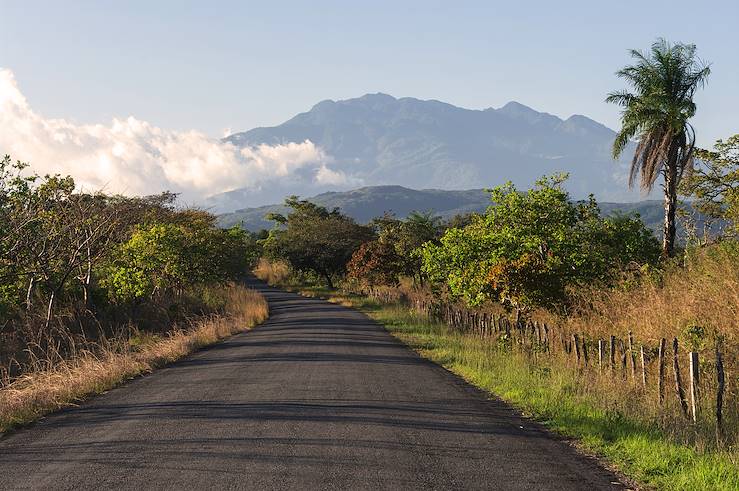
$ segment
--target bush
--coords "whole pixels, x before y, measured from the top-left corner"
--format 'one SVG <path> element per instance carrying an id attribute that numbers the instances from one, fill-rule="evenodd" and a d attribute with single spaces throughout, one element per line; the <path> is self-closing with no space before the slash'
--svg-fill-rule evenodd
<path id="1" fill-rule="evenodd" d="M 595 200 L 573 203 L 562 185 L 567 175 L 557 175 L 539 180 L 534 188 L 522 194 L 510 183 L 491 190 L 492 205 L 483 216 L 474 217 L 466 227 L 448 229 L 439 244 L 428 243 L 422 248 L 423 269 L 433 281 L 446 287 L 453 296 L 460 297 L 473 307 L 491 299 L 518 310 L 536 307 L 562 307 L 568 304 L 568 289 L 573 286 L 595 282 L 609 283 L 629 264 L 652 264 L 658 259 L 659 244 L 638 217 L 620 216 L 602 219 Z"/>

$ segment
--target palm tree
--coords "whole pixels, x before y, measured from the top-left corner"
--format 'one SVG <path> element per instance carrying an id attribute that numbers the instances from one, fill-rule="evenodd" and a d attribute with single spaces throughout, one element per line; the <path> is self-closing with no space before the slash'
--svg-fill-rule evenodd
<path id="1" fill-rule="evenodd" d="M 637 62 L 617 72 L 618 76 L 628 81 L 635 92 L 623 91 L 610 93 L 605 101 L 620 105 L 623 109 L 621 116 L 621 129 L 613 143 L 613 158 L 618 159 L 634 136 L 638 141 L 630 169 L 629 188 L 640 174 L 640 187 L 647 192 L 651 191 L 660 174 L 663 178 L 665 216 L 662 250 L 664 256 L 671 256 L 674 250 L 675 236 L 675 217 L 678 184 L 684 172 L 692 170 L 695 144 L 695 130 L 688 120 L 697 112 L 693 97 L 698 87 L 703 87 L 710 72 L 710 66 L 697 58 L 695 45 L 671 44 L 663 39 L 658 39 L 647 53 L 631 49 L 630 54 Z"/>

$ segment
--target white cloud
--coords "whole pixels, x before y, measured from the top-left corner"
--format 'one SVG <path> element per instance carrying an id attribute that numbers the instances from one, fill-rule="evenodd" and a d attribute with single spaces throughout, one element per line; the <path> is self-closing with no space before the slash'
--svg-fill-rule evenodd
<path id="1" fill-rule="evenodd" d="M 14 158 L 30 163 L 33 170 L 41 174 L 55 173 L 72 175 L 81 187 L 140 195 L 169 190 L 181 193 L 185 202 L 200 202 L 209 195 L 244 187 L 255 188 L 266 182 L 292 177 L 299 168 L 306 185 L 346 184 L 347 180 L 343 173 L 327 168 L 332 159 L 310 141 L 242 148 L 211 138 L 197 131 L 182 132 L 165 130 L 135 118 L 115 119 L 109 124 L 76 124 L 65 119 L 47 119 L 33 110 L 19 89 L 12 72 L 6 69 L 0 69 L 0 154 L 9 154 Z"/>

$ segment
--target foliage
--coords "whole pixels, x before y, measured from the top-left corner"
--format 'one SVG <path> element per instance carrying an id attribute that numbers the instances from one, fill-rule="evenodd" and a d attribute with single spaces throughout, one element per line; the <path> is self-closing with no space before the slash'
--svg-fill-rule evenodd
<path id="1" fill-rule="evenodd" d="M 402 277 L 409 277 L 419 281 L 423 280 L 421 265 L 420 248 L 424 243 L 437 240 L 440 232 L 440 219 L 429 213 L 412 212 L 404 221 L 387 214 L 371 222 L 379 236 L 375 241 L 364 244 L 354 255 L 348 265 L 349 276 L 366 285 L 396 285 Z"/>
<path id="2" fill-rule="evenodd" d="M 119 246 L 108 279 L 105 283 L 113 297 L 128 301 L 134 299 L 169 292 L 180 292 L 187 287 L 221 283 L 235 278 L 247 271 L 250 253 L 248 234 L 239 228 L 224 230 L 214 227 L 213 217 L 200 211 L 180 218 L 179 223 L 159 223 L 146 227 L 137 227 L 129 240 Z"/>
<path id="3" fill-rule="evenodd" d="M 374 238 L 374 233 L 370 227 L 359 225 L 352 219 L 342 214 L 336 209 L 329 211 L 325 208 L 293 196 L 284 201 L 292 210 L 288 215 L 272 214 L 267 217 L 278 224 L 261 243 L 267 258 L 285 260 L 291 267 L 298 271 L 314 273 L 321 276 L 329 287 L 333 287 L 333 277 L 345 273 L 347 263 L 361 244 Z"/>
<path id="4" fill-rule="evenodd" d="M 694 209 L 706 217 L 716 220 L 725 220 L 730 222 L 732 227 L 732 234 L 736 233 L 736 227 L 739 222 L 739 134 L 732 136 L 725 141 L 719 140 L 715 143 L 714 150 L 696 149 L 698 164 L 693 172 L 684 179 L 681 184 L 681 192 L 685 195 L 693 198 L 692 204 Z"/>
<path id="5" fill-rule="evenodd" d="M 443 223 L 444 228 L 462 228 L 470 224 L 473 220 L 478 214 L 473 212 L 468 212 L 470 213 L 458 214 L 453 216 L 447 220 Z"/>
<path id="6" fill-rule="evenodd" d="M 609 94 L 606 100 L 623 108 L 621 118 L 622 126 L 613 144 L 613 158 L 618 158 L 633 138 L 639 138 L 632 162 L 629 183 L 631 187 L 639 174 L 642 189 L 650 191 L 660 174 L 664 179 L 665 205 L 665 221 L 663 243 L 663 255 L 673 255 L 675 232 L 675 216 L 678 184 L 684 172 L 692 168 L 696 132 L 688 121 L 695 115 L 696 107 L 693 98 L 695 91 L 704 84 L 710 72 L 710 68 L 695 57 L 695 45 L 671 44 L 661 39 L 652 45 L 648 54 L 635 50 L 630 52 L 636 63 L 617 72 L 618 76 L 627 80 L 634 87 L 634 92 L 620 91 Z"/>
<path id="7" fill-rule="evenodd" d="M 556 175 L 539 180 L 534 188 L 525 193 L 519 193 L 511 183 L 493 189 L 490 194 L 493 204 L 484 216 L 476 217 L 467 227 L 448 229 L 439 244 L 427 243 L 422 249 L 423 269 L 434 282 L 447 286 L 451 294 L 462 298 L 471 305 L 479 305 L 489 299 L 517 309 L 539 306 L 555 307 L 566 304 L 568 287 L 589 282 L 610 282 L 619 270 L 633 261 L 640 264 L 655 262 L 658 251 L 656 241 L 637 217 L 619 216 L 602 219 L 593 197 L 587 202 L 573 203 L 561 185 L 567 176 Z"/>
<path id="8" fill-rule="evenodd" d="M 119 318 L 131 314 L 129 307 L 145 305 L 155 309 L 187 298 L 192 305 L 207 301 L 201 294 L 205 287 L 214 286 L 238 278 L 260 254 L 255 239 L 241 229 L 222 230 L 216 226 L 215 217 L 202 211 L 175 209 L 173 193 L 134 198 L 76 191 L 74 180 L 68 176 L 34 174 L 25 163 L 13 162 L 7 155 L 0 163 L 0 327 L 0 362 L 15 356 L 30 344 L 44 350 L 43 343 L 61 350 L 56 330 L 64 332 L 63 340 L 74 350 L 74 338 L 71 331 L 76 331 L 83 343 L 91 336 L 100 335 L 100 322 L 107 314 Z"/>
<path id="9" fill-rule="evenodd" d="M 399 280 L 399 273 L 402 269 L 401 259 L 390 242 L 379 240 L 373 240 L 362 244 L 353 255 L 347 265 L 348 277 L 366 286 L 383 285 L 397 285 Z"/>

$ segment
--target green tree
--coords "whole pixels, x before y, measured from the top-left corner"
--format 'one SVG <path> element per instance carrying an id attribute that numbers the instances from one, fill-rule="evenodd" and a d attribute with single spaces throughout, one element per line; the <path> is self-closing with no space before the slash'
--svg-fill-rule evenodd
<path id="1" fill-rule="evenodd" d="M 397 269 L 396 277 L 403 276 L 421 281 L 422 277 L 421 258 L 419 249 L 424 243 L 437 240 L 440 234 L 441 226 L 441 219 L 429 212 L 424 213 L 413 211 L 403 221 L 387 215 L 373 222 L 378 232 L 378 241 L 390 246 L 396 257 L 393 263 Z"/>
<path id="2" fill-rule="evenodd" d="M 610 93 L 605 101 L 622 106 L 621 123 L 622 127 L 613 144 L 613 156 L 617 159 L 635 136 L 638 140 L 631 166 L 629 182 L 630 187 L 639 175 L 642 190 L 650 191 L 661 174 L 663 179 L 665 215 L 663 230 L 662 253 L 666 256 L 673 256 L 675 243 L 675 218 L 678 184 L 684 172 L 692 168 L 695 140 L 695 130 L 689 122 L 697 110 L 693 98 L 697 88 L 702 87 L 710 73 L 710 67 L 695 57 L 696 46 L 684 44 L 671 44 L 661 39 L 652 45 L 651 49 L 647 54 L 634 49 L 630 52 L 636 63 L 619 70 L 617 74 L 633 86 L 634 92 L 622 91 Z"/>
<path id="3" fill-rule="evenodd" d="M 255 255 L 256 243 L 248 233 L 237 227 L 225 230 L 215 226 L 215 217 L 202 211 L 186 210 L 171 215 L 171 222 L 137 226 L 128 240 L 120 245 L 108 270 L 103 276 L 103 283 L 115 299 L 129 301 L 161 295 L 180 295 L 187 290 L 207 285 L 221 284 L 238 278 L 246 272 Z"/>
<path id="4" fill-rule="evenodd" d="M 325 208 L 293 196 L 285 200 L 285 204 L 293 210 L 286 216 L 278 214 L 270 214 L 267 218 L 276 222 L 277 226 L 262 242 L 265 254 L 270 258 L 286 260 L 294 270 L 314 273 L 323 278 L 329 288 L 333 288 L 333 280 L 335 276 L 342 275 L 346 272 L 346 265 L 360 245 L 374 238 L 374 233 L 370 227 L 359 225 L 351 218 L 341 213 L 336 209 L 329 211 Z"/>
<path id="5" fill-rule="evenodd" d="M 736 234 L 739 221 L 739 134 L 732 136 L 725 141 L 719 139 L 714 146 L 714 150 L 696 149 L 696 156 L 698 164 L 692 173 L 688 175 L 681 183 L 681 193 L 694 199 L 691 204 L 695 210 L 703 216 L 710 227 L 710 221 L 723 220 L 730 222 L 730 233 Z"/>
<path id="6" fill-rule="evenodd" d="M 363 244 L 354 254 L 347 267 L 349 276 L 354 280 L 365 286 L 385 285 L 390 286 L 398 285 L 401 277 L 411 278 L 415 281 L 423 281 L 423 275 L 420 248 L 424 243 L 438 240 L 441 227 L 439 218 L 430 213 L 422 213 L 413 211 L 405 220 L 398 219 L 390 214 L 374 219 L 371 224 L 377 234 L 377 239 Z"/>
<path id="7" fill-rule="evenodd" d="M 522 194 L 510 183 L 491 190 L 492 205 L 484 215 L 473 217 L 471 223 L 463 228 L 447 229 L 439 244 L 427 243 L 422 247 L 423 269 L 435 283 L 446 286 L 452 295 L 463 298 L 469 305 L 478 305 L 489 300 L 497 301 L 518 311 L 538 306 L 553 307 L 567 305 L 567 288 L 579 284 L 610 281 L 615 273 L 630 262 L 649 262 L 655 260 L 659 250 L 655 239 L 637 217 L 601 218 L 597 205 L 592 198 L 588 202 L 572 203 L 562 185 L 567 175 L 557 175 L 538 180 L 534 188 Z"/>

